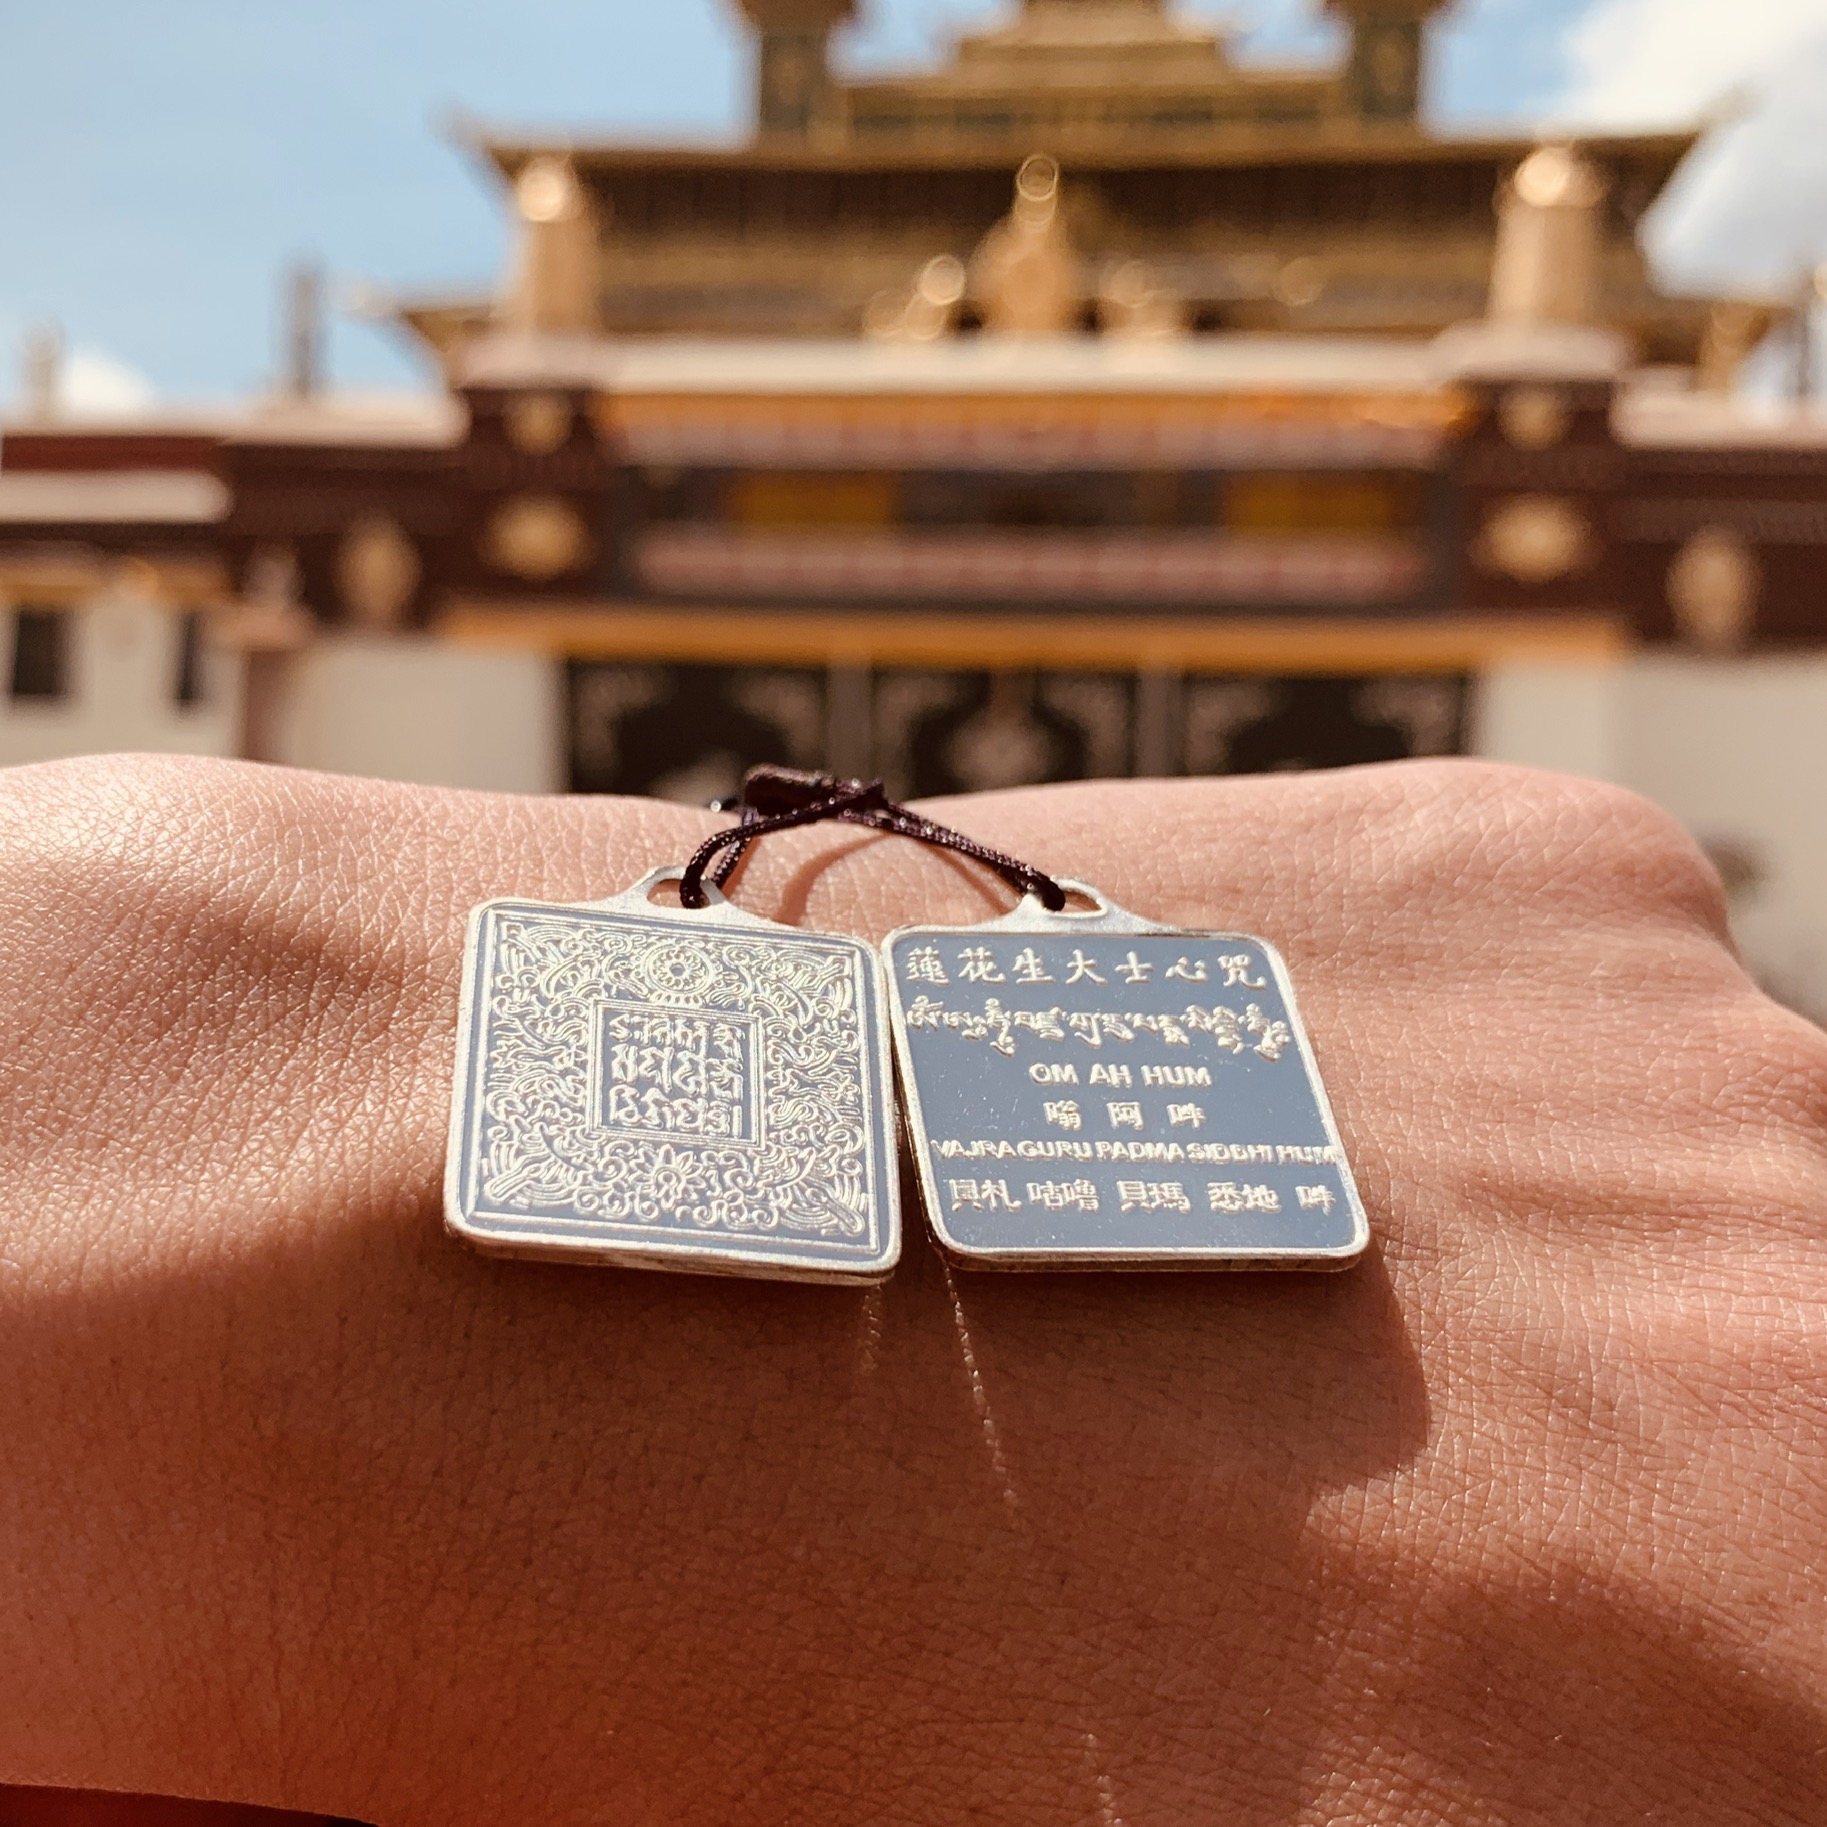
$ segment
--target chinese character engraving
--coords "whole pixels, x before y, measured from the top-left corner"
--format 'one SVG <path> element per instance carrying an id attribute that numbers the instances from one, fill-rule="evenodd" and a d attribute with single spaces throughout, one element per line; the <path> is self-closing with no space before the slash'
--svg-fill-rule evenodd
<path id="1" fill-rule="evenodd" d="M 1181 1182 L 1149 1182 L 1137 1180 L 1118 1180 L 1120 1210 L 1191 1212 L 1193 1208 Z"/>
<path id="2" fill-rule="evenodd" d="M 1046 970 L 1043 960 L 1033 947 L 1029 946 L 1023 949 L 1013 961 L 1015 981 L 1022 984 L 1037 984 L 1054 982 L 1053 978 Z"/>
<path id="3" fill-rule="evenodd" d="M 1084 1179 L 1069 1181 L 1028 1182 L 1027 1191 L 1029 1200 L 1047 1210 L 1057 1212 L 1071 1209 L 1095 1213 L 1100 1209 L 1098 1190 L 1094 1182 Z"/>
<path id="4" fill-rule="evenodd" d="M 1259 1184 L 1240 1184 L 1228 1182 L 1208 1183 L 1208 1198 L 1211 1210 L 1228 1214 L 1238 1214 L 1247 1212 L 1276 1213 L 1281 1210 L 1279 1195 L 1272 1187 Z"/>
<path id="5" fill-rule="evenodd" d="M 957 959 L 961 979 L 967 982 L 1002 983 L 1007 979 L 997 965 L 990 949 L 984 945 L 962 949 Z"/>
<path id="6" fill-rule="evenodd" d="M 946 1246 L 968 1261 L 1131 1266 L 1281 1260 L 1300 1267 L 1349 1258 L 1360 1246 L 1365 1226 L 1275 945 L 1244 933 L 1163 930 L 1127 916 L 1077 924 L 1032 915 L 980 930 L 908 930 L 896 949 L 936 939 L 955 987 L 943 989 L 897 983 L 897 1022 L 916 1107 L 925 1189 Z M 972 1201 L 948 1222 L 948 1174 L 1002 1174 L 1019 1211 L 1009 1214 L 995 1181 L 963 1182 Z M 1006 980 L 960 981 L 983 968 L 963 947 L 974 947 Z M 1297 1188 L 1322 1176 L 1327 1187 Z"/>
<path id="7" fill-rule="evenodd" d="M 952 1210 L 994 1211 L 999 1210 L 1014 1212 L 1022 1209 L 1021 1203 L 1013 1198 L 1005 1178 L 976 1180 L 950 1180 L 948 1184 Z"/>
<path id="8" fill-rule="evenodd" d="M 932 944 L 909 949 L 904 955 L 903 973 L 907 982 L 946 985 L 950 981 L 938 948 Z"/>

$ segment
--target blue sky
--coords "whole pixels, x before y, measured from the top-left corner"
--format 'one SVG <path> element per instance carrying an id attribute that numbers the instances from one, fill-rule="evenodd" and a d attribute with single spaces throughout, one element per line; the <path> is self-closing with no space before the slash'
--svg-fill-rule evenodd
<path id="1" fill-rule="evenodd" d="M 273 369 L 277 273 L 298 255 L 320 257 L 344 291 L 361 281 L 401 290 L 487 286 L 502 260 L 502 222 L 493 191 L 445 125 L 458 112 L 495 123 L 678 138 L 735 134 L 745 118 L 745 44 L 723 0 L 157 0 L 11 0 L 0 25 L 0 345 L 15 345 L 26 324 L 57 321 L 73 351 L 78 387 L 97 400 L 229 396 L 261 385 Z M 1658 235 L 1674 277 L 1774 279 L 1827 240 L 1827 0 L 1462 0 L 1441 33 L 1433 112 L 1442 123 L 1569 116 L 1592 121 L 1679 120 L 1744 84 L 1746 113 L 1692 178 Z M 866 67 L 928 59 L 950 30 L 995 13 L 997 0 L 875 0 L 844 54 Z M 1245 56 L 1318 55 L 1328 42 L 1316 0 L 1246 0 Z M 413 362 L 388 331 L 340 320 L 331 351 L 337 381 L 360 387 L 411 382 Z M 11 386 L 0 346 L 0 392 Z"/>

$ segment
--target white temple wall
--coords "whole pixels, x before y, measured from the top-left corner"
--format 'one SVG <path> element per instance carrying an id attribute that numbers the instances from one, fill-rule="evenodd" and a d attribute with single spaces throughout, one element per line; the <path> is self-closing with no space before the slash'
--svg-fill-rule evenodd
<path id="1" fill-rule="evenodd" d="M 558 792 L 565 785 L 562 667 L 541 655 L 463 649 L 425 637 L 328 635 L 288 660 L 274 742 L 275 758 L 299 767 L 428 785 L 528 793 Z"/>
<path id="2" fill-rule="evenodd" d="M 1626 783 L 1666 806 L 1723 860 L 1729 885 L 1740 868 L 1746 876 L 1734 895 L 1734 926 L 1749 965 L 1774 993 L 1827 1021 L 1827 657 L 1775 657 L 1713 663 L 1668 656 L 1634 660 L 1624 676 L 1618 727 Z"/>
<path id="3" fill-rule="evenodd" d="M 0 676 L 0 766 L 108 752 L 158 752 L 225 756 L 234 754 L 240 725 L 240 663 L 205 649 L 200 657 L 201 696 L 192 704 L 178 702 L 177 687 L 184 622 L 173 610 L 123 585 L 102 591 L 85 604 L 64 607 L 66 652 L 64 690 L 56 697 L 17 697 Z M 0 622 L 10 623 L 14 606 L 6 603 Z M 0 643 L 0 669 L 11 645 Z"/>
<path id="4" fill-rule="evenodd" d="M 1611 664 L 1527 662 L 1492 667 L 1474 680 L 1469 748 L 1480 757 L 1603 779 L 1618 778 L 1618 705 L 1621 668 Z"/>
<path id="5" fill-rule="evenodd" d="M 1730 660 L 1649 655 L 1606 666 L 1496 668 L 1480 682 L 1473 746 L 1480 755 L 1608 779 L 1643 794 L 1671 811 L 1715 855 L 1732 890 L 1734 926 L 1749 967 L 1774 992 L 1820 1019 L 1827 1019 L 1827 656 L 1761 657 Z"/>

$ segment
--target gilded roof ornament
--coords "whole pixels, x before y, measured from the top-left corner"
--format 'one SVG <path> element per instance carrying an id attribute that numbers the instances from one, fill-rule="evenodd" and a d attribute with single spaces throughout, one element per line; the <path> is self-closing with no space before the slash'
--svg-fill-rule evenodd
<path id="1" fill-rule="evenodd" d="M 519 224 L 519 242 L 515 270 L 499 315 L 510 327 L 545 334 L 589 334 L 601 327 L 597 293 L 597 227 L 593 209 L 568 155 L 542 153 L 526 161 L 514 183 L 514 201 Z"/>
<path id="2" fill-rule="evenodd" d="M 1030 155 L 1017 172 L 1011 211 L 984 237 L 971 263 L 970 282 L 987 331 L 1022 336 L 1061 335 L 1077 327 L 1082 291 L 1079 258 L 1061 214 L 1061 178 L 1058 163 L 1047 154 Z"/>
<path id="3" fill-rule="evenodd" d="M 1601 321 L 1600 256 L 1603 227 L 1599 217 L 1606 187 L 1595 166 L 1568 143 L 1543 145 L 1524 159 L 1499 195 L 1497 241 L 1493 265 L 1489 314 L 1494 321 L 1517 324 L 1585 324 Z"/>

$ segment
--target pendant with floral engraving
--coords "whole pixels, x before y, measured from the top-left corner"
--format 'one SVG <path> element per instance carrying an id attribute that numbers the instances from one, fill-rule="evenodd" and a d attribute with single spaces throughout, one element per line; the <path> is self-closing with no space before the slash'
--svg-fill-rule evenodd
<path id="1" fill-rule="evenodd" d="M 1350 1266 L 1368 1246 L 1368 1225 L 1280 954 L 1257 936 L 1167 928 L 1115 906 L 1080 884 L 1062 884 L 1093 903 L 1092 911 L 1051 913 L 1031 896 L 1004 918 L 971 928 L 905 927 L 885 942 L 907 1124 L 930 1220 L 943 1248 L 961 1264 L 986 1268 L 1329 1269 Z"/>
<path id="2" fill-rule="evenodd" d="M 806 1281 L 873 1282 L 892 1271 L 900 1246 L 891 1074 L 880 957 L 862 941 L 786 928 L 738 909 L 712 888 L 701 912 L 653 903 L 652 889 L 681 871 L 658 870 L 618 897 L 584 906 L 498 899 L 472 913 L 466 950 L 445 1196 L 448 1228 L 486 1250 L 600 1264 Z"/>

